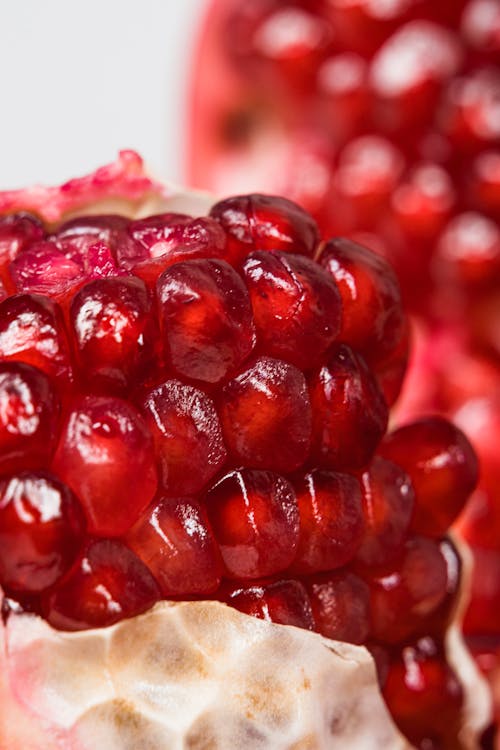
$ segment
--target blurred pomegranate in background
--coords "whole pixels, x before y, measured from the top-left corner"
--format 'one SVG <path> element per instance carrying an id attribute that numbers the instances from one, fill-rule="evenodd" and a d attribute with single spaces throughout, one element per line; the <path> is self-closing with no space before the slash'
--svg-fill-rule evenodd
<path id="1" fill-rule="evenodd" d="M 408 381 L 400 400 L 398 422 L 437 410 L 450 416 L 466 431 L 481 459 L 480 486 L 456 525 L 475 550 L 473 601 L 464 623 L 482 666 L 492 671 L 500 644 L 500 185 L 500 2 L 496 0 L 295 0 L 214 0 L 208 9 L 194 71 L 190 118 L 190 150 L 187 171 L 188 182 L 221 195 L 259 189 L 289 196 L 315 215 L 324 236 L 341 234 L 369 246 L 390 260 L 397 272 L 408 309 L 413 313 L 414 353 Z"/>

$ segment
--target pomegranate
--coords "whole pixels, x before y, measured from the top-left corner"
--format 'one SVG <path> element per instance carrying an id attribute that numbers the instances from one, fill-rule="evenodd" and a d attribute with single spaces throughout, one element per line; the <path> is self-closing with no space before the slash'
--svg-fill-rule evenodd
<path id="1" fill-rule="evenodd" d="M 367 245 L 390 260 L 398 275 L 405 302 L 413 317 L 414 337 L 418 338 L 418 354 L 411 359 L 412 376 L 399 405 L 399 419 L 403 421 L 435 412 L 460 417 L 460 425 L 472 440 L 483 466 L 480 483 L 469 512 L 460 522 L 460 533 L 476 547 L 477 581 L 487 574 L 482 561 L 496 555 L 495 567 L 500 566 L 500 473 L 500 451 L 492 425 L 497 424 L 500 383 L 500 220 L 500 6 L 497 0 L 456 0 L 436 3 L 429 0 L 257 0 L 250 5 L 242 0 L 213 0 L 208 4 L 193 77 L 187 181 L 221 195 L 229 191 L 267 190 L 288 196 L 311 212 L 324 234 L 340 234 Z M 481 603 L 474 594 L 471 607 L 480 606 L 489 623 L 495 621 L 499 647 L 498 599 L 481 596 Z M 347 262 L 329 264 L 343 294 L 348 294 L 353 272 Z M 468 617 L 465 627 L 473 640 L 492 634 L 482 630 L 481 618 Z M 373 329 L 360 321 L 359 334 L 346 316 L 343 323 L 356 338 Z M 384 341 L 390 340 L 389 330 L 383 329 Z"/>
<path id="2" fill-rule="evenodd" d="M 404 371 L 406 328 L 398 288 L 389 265 L 352 241 L 322 243 L 314 221 L 304 210 L 280 198 L 250 194 L 213 204 L 207 217 L 180 215 L 177 197 L 145 176 L 139 157 L 126 151 L 117 163 L 60 188 L 0 193 L 0 228 L 28 222 L 26 211 L 36 211 L 36 236 L 11 240 L 3 270 L 7 295 L 0 306 L 6 353 L 0 357 L 0 583 L 4 593 L 1 652 L 2 742 L 7 748 L 28 747 L 164 746 L 181 742 L 192 748 L 209 739 L 214 747 L 346 747 L 462 746 L 473 748 L 489 717 L 488 693 L 455 633 L 465 584 L 464 566 L 449 531 L 477 480 L 476 457 L 464 433 L 444 420 L 429 419 L 386 435 L 389 407 L 382 365 L 392 357 Z M 423 676 L 420 697 L 399 688 L 401 654 L 411 653 Z M 387 666 L 383 689 L 393 724 L 379 694 L 373 663 L 366 646 Z M 442 716 L 428 711 L 442 683 Z M 349 292 L 338 280 L 342 263 L 351 268 Z M 65 367 L 52 367 L 51 351 Z M 363 309 L 364 288 L 371 314 Z"/>

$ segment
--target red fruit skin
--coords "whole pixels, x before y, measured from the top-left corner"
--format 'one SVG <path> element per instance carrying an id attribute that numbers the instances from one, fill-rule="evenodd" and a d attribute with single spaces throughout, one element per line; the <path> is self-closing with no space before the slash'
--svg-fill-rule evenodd
<path id="1" fill-rule="evenodd" d="M 442 653 L 431 639 L 426 638 L 413 645 L 405 646 L 391 663 L 383 691 L 384 698 L 399 727 L 412 743 L 421 748 L 441 748 L 445 750 L 454 750 L 459 735 L 464 698 L 462 686 L 456 674 L 447 663 Z"/>
<path id="2" fill-rule="evenodd" d="M 38 368 L 50 376 L 67 383 L 71 377 L 68 341 L 60 308 L 54 301 L 44 296 L 31 294 L 19 294 L 10 297 L 0 302 L 0 359 L 20 361 Z"/>
<path id="3" fill-rule="evenodd" d="M 381 445 L 379 451 L 381 455 L 404 469 L 411 479 L 415 492 L 416 500 L 412 528 L 414 532 L 436 537 L 443 535 L 456 519 L 476 485 L 478 477 L 478 464 L 473 448 L 463 433 L 442 417 L 424 418 L 402 427 L 387 436 Z"/>
<path id="4" fill-rule="evenodd" d="M 270 356 L 284 359 L 302 369 L 308 369 L 319 364 L 326 350 L 337 338 L 340 328 L 342 314 L 340 296 L 333 280 L 309 258 L 276 251 L 257 251 L 249 255 L 245 260 L 242 268 L 246 284 L 249 291 L 259 343 Z"/>
<path id="5" fill-rule="evenodd" d="M 279 579 L 275 581 L 257 581 L 247 585 L 233 584 L 226 585 L 219 593 L 229 605 L 249 615 L 274 623 L 298 627 L 309 630 L 315 630 L 315 625 L 308 593 L 304 585 L 296 580 Z"/>
<path id="6" fill-rule="evenodd" d="M 211 384 L 218 383 L 238 368 L 250 354 L 255 344 L 255 335 L 249 295 L 241 279 L 231 266 L 224 261 L 203 259 L 178 263 L 164 271 L 158 281 L 157 287 L 162 333 L 167 358 L 178 375 Z"/>
<path id="7" fill-rule="evenodd" d="M 448 565 L 440 546 L 436 541 L 422 537 L 412 537 L 406 543 L 402 556 L 393 564 L 372 572 L 361 572 L 370 587 L 371 593 L 371 621 L 373 637 L 383 643 L 397 644 L 414 637 L 426 634 L 430 619 L 444 601 L 448 592 Z"/>
<path id="8" fill-rule="evenodd" d="M 393 562 L 402 551 L 409 532 L 414 509 L 415 494 L 409 477 L 401 468 L 376 455 L 369 467 L 361 476 L 364 529 L 361 543 L 356 553 L 356 559 L 361 565 L 378 567 Z"/>
<path id="9" fill-rule="evenodd" d="M 366 644 L 370 631 L 370 591 L 368 585 L 360 578 L 347 569 L 322 574 L 310 577 L 307 581 L 307 587 L 311 601 L 312 610 L 317 630 L 327 638 L 360 645 Z"/>
<path id="10" fill-rule="evenodd" d="M 75 560 L 82 545 L 85 531 L 85 518 L 81 507 L 69 489 L 56 478 L 46 472 L 20 472 L 0 479 L 0 584 L 13 593 L 36 594 L 56 584 L 69 569 Z"/>
<path id="11" fill-rule="evenodd" d="M 293 480 L 300 514 L 300 532 L 298 548 L 291 569 L 294 573 L 305 574 L 329 570 L 343 566 L 353 558 L 362 538 L 364 527 L 361 500 L 361 490 L 359 482 L 353 475 L 315 470 Z"/>
<path id="12" fill-rule="evenodd" d="M 59 412 L 59 400 L 49 378 L 42 372 L 24 363 L 6 362 L 0 364 L 0 473 L 9 472 L 30 468 L 39 468 L 48 463 L 55 445 Z"/>
<path id="13" fill-rule="evenodd" d="M 286 473 L 299 468 L 305 461 L 309 452 L 311 435 L 311 408 L 304 375 L 297 368 L 283 361 L 262 356 L 223 387 L 219 401 L 219 411 L 225 442 L 235 462 L 251 467 L 268 469 Z"/>
<path id="14" fill-rule="evenodd" d="M 201 491 L 223 466 L 228 455 L 223 440 L 221 427 L 214 402 L 201 390 L 177 380 L 169 380 L 146 392 L 142 400 L 142 411 L 154 440 L 156 453 L 161 468 L 163 485 L 170 495 L 190 495 Z"/>
<path id="15" fill-rule="evenodd" d="M 152 573 L 160 588 L 163 597 L 183 597 L 195 595 L 207 595 L 212 593 L 219 587 L 222 569 L 219 551 L 204 508 L 197 502 L 190 498 L 160 497 L 127 533 L 124 539 L 126 543 L 144 563 Z"/>
<path id="16" fill-rule="evenodd" d="M 386 428 L 388 416 L 387 406 L 374 376 L 370 371 L 362 357 L 343 343 L 332 348 L 325 363 L 320 369 L 313 372 L 309 380 L 309 387 L 312 410 L 312 457 L 322 467 L 340 470 L 354 470 L 362 468 L 371 458 Z"/>
<path id="17" fill-rule="evenodd" d="M 76 356 L 76 363 L 81 380 L 113 389 L 123 390 L 133 382 L 143 378 L 153 363 L 155 340 L 158 334 L 152 316 L 152 304 L 143 281 L 131 278 L 107 278 L 93 281 L 85 285 L 73 298 L 70 308 L 70 317 Z"/>
<path id="18" fill-rule="evenodd" d="M 400 341 L 403 333 L 404 316 L 399 286 L 394 272 L 386 260 L 361 245 L 346 239 L 338 238 L 329 241 L 323 245 L 317 261 L 335 280 L 341 295 L 343 312 L 341 329 L 339 339 L 375 360 L 381 359 L 395 348 Z"/>
<path id="19" fill-rule="evenodd" d="M 233 262 L 241 261 L 250 253 L 256 250 L 278 250 L 312 256 L 320 239 L 319 229 L 310 215 L 296 204 L 285 198 L 256 194 L 228 198 L 215 204 L 210 211 L 210 216 L 219 222 L 226 233 L 229 253 Z"/>
<path id="20" fill-rule="evenodd" d="M 208 493 L 205 500 L 209 517 L 224 563 L 226 577 L 239 579 L 258 578 L 277 574 L 289 567 L 296 553 L 299 537 L 299 516 L 296 497 L 293 487 L 287 479 L 269 471 L 243 469 L 226 475 Z"/>
<path id="21" fill-rule="evenodd" d="M 129 529 L 152 500 L 157 488 L 157 475 L 151 434 L 138 411 L 130 404 L 118 398 L 93 396 L 76 399 L 65 419 L 52 467 L 61 479 L 66 482 L 80 499 L 87 515 L 90 533 L 102 536 L 120 536 Z"/>
<path id="22" fill-rule="evenodd" d="M 42 607 L 45 618 L 56 629 L 72 631 L 109 626 L 127 617 L 135 616 L 149 609 L 161 596 L 156 582 L 146 566 L 121 541 L 103 539 L 89 541 L 82 555 L 64 580 L 51 592 L 47 592 L 42 599 Z"/>

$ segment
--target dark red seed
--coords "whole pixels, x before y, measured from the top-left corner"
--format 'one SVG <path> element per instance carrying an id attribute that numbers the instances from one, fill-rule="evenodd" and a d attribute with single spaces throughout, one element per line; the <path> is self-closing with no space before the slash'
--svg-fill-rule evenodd
<path id="1" fill-rule="evenodd" d="M 190 495 L 201 491 L 222 467 L 226 460 L 227 454 L 223 439 L 219 419 L 212 399 L 199 389 L 176 380 L 169 380 L 147 392 L 143 400 L 143 413 L 154 439 L 156 454 L 162 469 L 163 485 L 171 495 Z"/>
<path id="2" fill-rule="evenodd" d="M 369 588 L 363 580 L 348 570 L 340 570 L 313 576 L 307 580 L 307 586 L 310 597 L 313 614 L 317 630 L 326 637 L 336 640 L 356 644 L 365 644 L 370 631 L 370 593 Z"/>
<path id="3" fill-rule="evenodd" d="M 51 377 L 62 378 L 67 381 L 71 374 L 68 344 L 61 311 L 58 305 L 50 299 L 39 295 L 20 294 L 12 296 L 0 303 L 0 359 L 20 361 L 37 367 Z"/>
<path id="4" fill-rule="evenodd" d="M 150 503 L 156 491 L 157 479 L 152 437 L 142 417 L 132 405 L 118 398 L 87 396 L 76 400 L 66 418 L 53 463 L 53 468 L 81 500 L 88 518 L 91 533 L 106 536 L 119 536 L 128 530 Z"/>
<path id="5" fill-rule="evenodd" d="M 63 630 L 78 630 L 109 626 L 127 617 L 138 615 L 152 606 L 161 596 L 157 584 L 146 566 L 121 541 L 104 539 L 89 542 L 81 558 L 61 584 L 52 592 L 44 596 L 42 604 L 45 617 L 53 627 Z"/>
<path id="6" fill-rule="evenodd" d="M 354 557 L 362 537 L 364 528 L 361 499 L 361 488 L 357 479 L 351 475 L 316 470 L 294 480 L 300 517 L 300 538 L 296 556 L 292 566 L 292 571 L 303 574 L 324 571 L 343 566 Z"/>
<path id="7" fill-rule="evenodd" d="M 391 662 L 383 692 L 385 700 L 398 726 L 411 742 L 420 748 L 451 750 L 457 747 L 457 739 L 462 725 L 464 697 L 461 683 L 441 652 L 428 637 L 413 645 L 405 646 Z"/>
<path id="8" fill-rule="evenodd" d="M 404 318 L 399 287 L 395 274 L 390 265 L 379 255 L 352 241 L 338 238 L 330 241 L 324 245 L 318 258 L 319 264 L 326 269 L 336 282 L 342 299 L 343 316 L 339 339 L 374 359 L 381 359 L 395 348 L 400 341 L 403 332 Z"/>
<path id="9" fill-rule="evenodd" d="M 252 351 L 255 341 L 255 334 L 249 295 L 241 279 L 231 266 L 224 261 L 203 259 L 183 262 L 170 267 L 160 277 L 157 285 L 163 337 L 167 356 L 173 367 L 179 375 L 209 383 L 218 383 L 242 364 Z"/>
<path id="10" fill-rule="evenodd" d="M 241 260 L 249 253 L 258 250 L 281 250 L 309 256 L 313 255 L 320 238 L 318 228 L 313 218 L 296 204 L 284 198 L 257 194 L 253 194 L 228 198 L 214 205 L 209 214 L 220 223 L 227 235 L 228 250 L 234 262 Z"/>
<path id="11" fill-rule="evenodd" d="M 367 566 L 381 566 L 392 562 L 401 553 L 409 531 L 414 508 L 415 496 L 409 476 L 399 467 L 377 455 L 362 476 L 362 495 L 364 522 L 364 534 L 356 555 L 358 561 Z"/>
<path id="12" fill-rule="evenodd" d="M 219 587 L 222 568 L 219 551 L 204 509 L 195 500 L 188 498 L 161 497 L 134 526 L 126 535 L 125 542 L 145 564 L 154 576 L 164 597 L 174 596 L 205 595 L 213 592 Z"/>
<path id="13" fill-rule="evenodd" d="M 304 376 L 297 368 L 280 360 L 263 357 L 256 360 L 251 366 L 225 385 L 221 393 L 219 410 L 225 441 L 236 462 L 252 467 L 270 469 L 282 472 L 288 472 L 298 468 L 303 464 L 309 452 L 311 432 L 311 409 Z"/>
<path id="14" fill-rule="evenodd" d="M 153 361 L 155 339 L 157 335 L 152 315 L 152 305 L 145 286 L 139 279 L 127 278 L 107 278 L 93 281 L 85 285 L 73 298 L 70 310 L 79 374 L 82 380 L 123 388 L 144 375 Z"/>
<path id="15" fill-rule="evenodd" d="M 312 410 L 312 454 L 317 462 L 326 468 L 345 470 L 362 468 L 371 458 L 386 428 L 388 415 L 387 406 L 375 378 L 362 358 L 346 345 L 340 345 L 333 348 L 324 365 L 312 374 L 309 384 Z"/>
<path id="16" fill-rule="evenodd" d="M 371 574 L 367 573 L 366 578 L 371 590 L 371 612 L 373 637 L 385 643 L 398 643 L 426 632 L 430 619 L 444 601 L 448 591 L 448 565 L 440 546 L 436 541 L 422 537 L 412 537 L 406 542 L 403 554 L 395 563 Z"/>
<path id="17" fill-rule="evenodd" d="M 25 212 L 5 216 L 0 218 L 0 275 L 5 283 L 9 279 L 5 274 L 5 268 L 9 262 L 13 260 L 19 253 L 31 243 L 42 240 L 45 234 L 44 227 L 37 217 Z"/>
<path id="18" fill-rule="evenodd" d="M 76 558 L 83 541 L 85 522 L 83 511 L 71 491 L 55 477 L 45 473 L 23 472 L 0 479 L 0 580 L 3 586 L 15 592 L 36 593 L 56 584 L 68 570 Z"/>
<path id="19" fill-rule="evenodd" d="M 444 418 L 435 416 L 421 419 L 411 424 L 406 425 L 389 434 L 380 447 L 380 454 L 403 468 L 410 477 L 415 491 L 416 500 L 412 528 L 415 532 L 437 537 L 443 535 L 459 515 L 476 484 L 478 476 L 478 464 L 473 448 L 463 433 Z"/>
<path id="20" fill-rule="evenodd" d="M 259 342 L 266 354 L 285 359 L 300 368 L 310 368 L 318 365 L 325 351 L 338 335 L 341 323 L 341 300 L 335 283 L 319 266 L 307 257 L 276 251 L 259 251 L 248 255 L 243 266 L 243 272 L 250 295 Z"/>
<path id="21" fill-rule="evenodd" d="M 52 240 L 66 257 L 76 262 L 86 270 L 86 276 L 91 277 L 99 274 L 91 273 L 95 268 L 92 262 L 91 251 L 92 246 L 105 245 L 111 252 L 108 260 L 114 264 L 116 260 L 132 255 L 137 252 L 136 244 L 127 232 L 130 221 L 125 216 L 111 214 L 109 215 L 91 215 L 78 217 L 70 220 L 61 225 L 56 233 L 51 236 Z M 119 269 L 115 266 L 115 272 Z"/>
<path id="22" fill-rule="evenodd" d="M 228 474 L 210 490 L 206 498 L 208 513 L 224 562 L 227 578 L 259 578 L 281 572 L 289 566 L 295 556 L 299 534 L 299 517 L 295 493 L 291 484 L 283 477 L 268 471 L 244 469 Z"/>
<path id="23" fill-rule="evenodd" d="M 12 362 L 0 363 L 0 472 L 8 472 L 29 468 L 39 468 L 48 462 L 55 446 L 56 434 L 59 412 L 59 402 L 50 380 L 45 374 L 26 364 Z"/>
<path id="24" fill-rule="evenodd" d="M 226 586 L 221 594 L 229 605 L 249 615 L 274 623 L 293 626 L 311 630 L 316 629 L 311 608 L 311 604 L 305 586 L 297 580 L 279 580 L 275 581 L 267 581 L 257 582 L 244 586 L 237 584 Z"/>
<path id="25" fill-rule="evenodd" d="M 10 263 L 9 272 L 17 292 L 22 292 L 46 295 L 60 301 L 64 299 L 67 294 L 78 287 L 85 278 L 83 267 L 79 259 L 71 259 L 62 252 L 53 241 L 41 241 L 30 245 Z"/>

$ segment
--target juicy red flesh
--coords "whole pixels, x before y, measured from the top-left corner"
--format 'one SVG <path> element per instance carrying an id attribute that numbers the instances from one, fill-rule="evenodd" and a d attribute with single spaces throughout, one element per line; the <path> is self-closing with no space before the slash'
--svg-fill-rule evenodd
<path id="1" fill-rule="evenodd" d="M 102 536 L 120 536 L 131 526 L 153 498 L 157 487 L 157 474 L 153 451 L 153 440 L 141 415 L 131 404 L 113 397 L 87 396 L 75 402 L 63 425 L 52 468 L 79 496 L 88 517 L 90 532 Z"/>
<path id="2" fill-rule="evenodd" d="M 327 637 L 367 645 L 378 658 L 381 680 L 399 653 L 421 635 L 442 639 L 456 607 L 461 581 L 461 559 L 445 533 L 455 515 L 443 513 L 438 530 L 417 525 L 414 507 L 419 501 L 419 475 L 398 457 L 385 455 L 398 433 L 382 442 L 389 414 L 383 392 L 396 399 L 407 357 L 407 327 L 395 278 L 388 265 L 357 244 L 339 240 L 328 241 L 316 261 L 320 238 L 314 219 L 288 201 L 260 195 L 237 197 L 218 203 L 206 219 L 167 213 L 131 222 L 120 216 L 79 217 L 49 233 L 40 226 L 5 250 L 5 278 L 37 290 L 9 295 L 0 306 L 0 583 L 18 607 L 39 610 L 54 627 L 71 630 L 106 626 L 144 611 L 160 599 L 218 599 L 258 618 L 318 631 Z M 473 460 L 455 429 L 440 422 L 440 430 L 455 436 L 438 490 L 445 510 L 458 487 L 460 508 L 472 486 Z M 418 427 L 407 453 L 416 463 L 436 447 Z"/>
<path id="3" fill-rule="evenodd" d="M 383 691 L 385 699 L 400 728 L 415 746 L 421 748 L 442 748 L 448 750 L 455 748 L 460 727 L 460 719 L 464 699 L 462 687 L 456 674 L 446 660 L 442 648 L 428 637 L 405 647 L 391 660 Z"/>
<path id="4" fill-rule="evenodd" d="M 270 468 L 279 472 L 288 472 L 298 468 L 304 463 L 310 449 L 311 427 L 311 408 L 304 375 L 296 367 L 281 360 L 262 357 L 224 386 L 221 395 L 220 412 L 224 438 L 235 461 L 258 468 Z"/>
<path id="5" fill-rule="evenodd" d="M 0 473 L 26 468 L 38 468 L 49 461 L 55 445 L 59 407 L 58 398 L 50 380 L 43 372 L 23 363 L 5 362 L 0 364 Z"/>
<path id="6" fill-rule="evenodd" d="M 477 460 L 471 445 L 463 433 L 441 417 L 434 417 L 420 420 L 400 428 L 387 436 L 380 448 L 382 455 L 404 469 L 411 479 L 415 493 L 415 512 L 411 526 L 415 532 L 436 536 L 442 536 L 456 519 L 476 485 L 478 476 Z"/>
<path id="7" fill-rule="evenodd" d="M 72 565 L 82 544 L 85 531 L 85 519 L 80 505 L 69 489 L 56 478 L 45 472 L 19 472 L 0 479 L 0 578 L 4 586 L 13 592 L 37 593 L 57 583 Z"/>
<path id="8" fill-rule="evenodd" d="M 239 579 L 258 578 L 271 575 L 286 569 L 294 559 L 297 549 L 299 533 L 299 515 L 296 496 L 292 485 L 283 477 L 268 471 L 252 470 L 243 470 L 230 473 L 211 489 L 206 499 L 209 516 L 223 558 L 226 577 Z"/>
<path id="9" fill-rule="evenodd" d="M 161 497 L 134 526 L 127 534 L 125 538 L 127 544 L 145 564 L 154 576 L 164 597 L 188 595 L 201 595 L 213 593 L 219 587 L 222 569 L 219 551 L 204 508 L 197 502 L 188 498 Z"/>
<path id="10" fill-rule="evenodd" d="M 300 534 L 297 552 L 292 568 L 294 572 L 303 574 L 334 569 L 346 564 L 354 557 L 363 533 L 363 522 L 361 502 L 361 489 L 357 479 L 352 475 L 316 470 L 294 480 L 300 517 Z"/>
<path id="11" fill-rule="evenodd" d="M 267 621 L 312 630 L 316 629 L 309 597 L 304 585 L 297 580 L 285 580 L 254 582 L 242 585 L 238 584 L 228 585 L 224 590 L 224 600 L 231 606 L 242 612 Z"/>
<path id="12" fill-rule="evenodd" d="M 255 339 L 251 308 L 248 293 L 242 281 L 234 269 L 224 261 L 209 259 L 188 261 L 176 264 L 165 271 L 159 278 L 157 288 L 161 314 L 162 334 L 165 344 L 167 358 L 178 375 L 208 383 L 218 383 L 242 364 L 252 351 Z"/>
<path id="13" fill-rule="evenodd" d="M 62 630 L 79 630 L 91 627 L 104 627 L 149 609 L 161 596 L 159 588 L 148 568 L 119 540 L 90 540 L 81 557 L 58 587 L 54 590 L 46 593 L 42 599 L 42 610 L 49 623 Z"/>
<path id="14" fill-rule="evenodd" d="M 343 344 L 331 349 L 329 356 L 324 365 L 311 376 L 309 385 L 311 397 L 312 413 L 312 451 L 315 459 L 321 466 L 340 470 L 361 468 L 370 460 L 386 428 L 388 415 L 386 404 L 375 377 L 368 368 L 363 358 L 347 345 Z"/>

